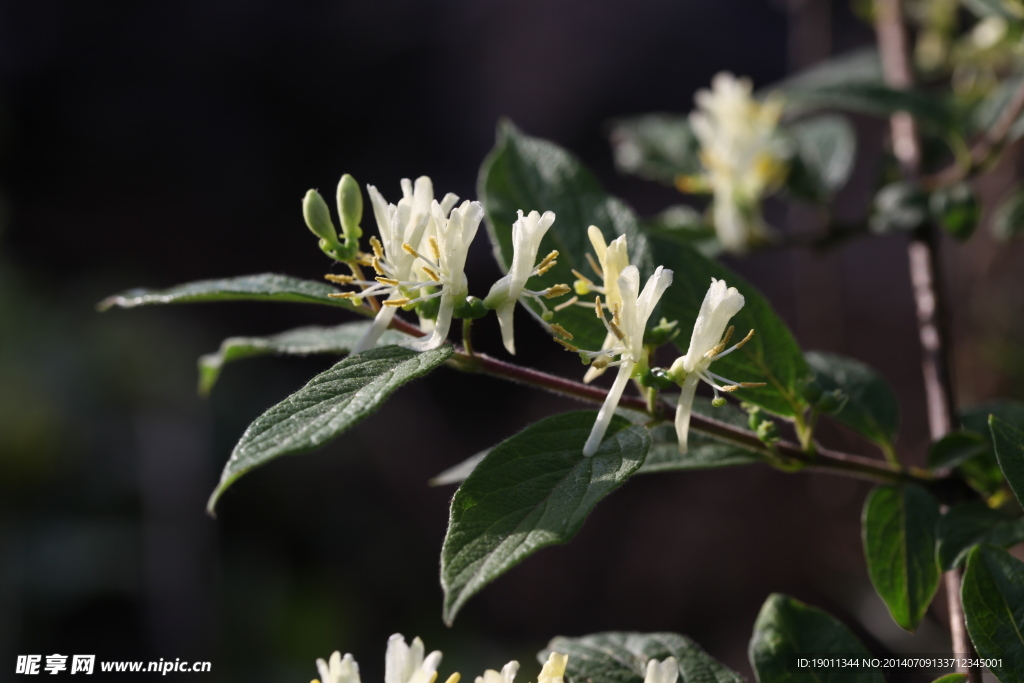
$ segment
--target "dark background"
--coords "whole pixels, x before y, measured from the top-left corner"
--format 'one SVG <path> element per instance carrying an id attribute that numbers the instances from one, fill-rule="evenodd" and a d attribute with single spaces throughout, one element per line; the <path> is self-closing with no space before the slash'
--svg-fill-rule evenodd
<path id="1" fill-rule="evenodd" d="M 429 174 L 437 191 L 473 199 L 476 174 L 501 116 L 578 154 L 612 190 L 648 214 L 680 199 L 672 190 L 616 175 L 604 133 L 609 117 L 655 110 L 689 111 L 694 91 L 725 69 L 767 85 L 798 65 L 865 43 L 872 37 L 842 2 L 558 1 L 199 2 L 95 3 L 49 0 L 0 2 L 0 670 L 6 679 L 17 654 L 96 654 L 99 660 L 211 660 L 214 670 L 196 681 L 308 681 L 316 658 L 337 649 L 355 654 L 366 682 L 382 680 L 385 639 L 396 630 L 446 652 L 441 678 L 456 669 L 471 677 L 515 657 L 524 662 L 522 682 L 537 676 L 533 655 L 551 637 L 614 629 L 685 632 L 730 666 L 750 675 L 745 649 L 758 608 L 770 592 L 786 592 L 837 614 L 876 652 L 924 652 L 946 648 L 941 601 L 915 637 L 899 632 L 870 588 L 860 548 L 859 513 L 867 485 L 823 475 L 785 475 L 762 467 L 638 478 L 599 507 L 570 546 L 545 550 L 471 600 L 452 630 L 442 626 L 437 568 L 451 488 L 427 488 L 426 479 L 543 416 L 581 406 L 446 369 L 397 393 L 380 413 L 320 452 L 271 464 L 240 481 L 222 500 L 216 522 L 203 515 L 204 503 L 233 444 L 249 422 L 333 359 L 263 358 L 229 366 L 210 400 L 196 397 L 194 360 L 227 336 L 263 334 L 340 319 L 336 311 L 296 305 L 227 304 L 95 313 L 95 301 L 126 288 L 269 271 L 316 279 L 331 268 L 300 219 L 300 199 L 310 186 L 329 194 L 344 171 L 397 200 L 399 178 Z M 855 243 L 832 255 L 780 250 L 729 263 L 761 287 L 806 347 L 846 353 L 874 365 L 896 386 L 905 414 L 899 449 L 908 462 L 922 463 L 927 439 L 904 238 L 893 236 Z M 966 246 L 944 245 L 961 402 L 1022 393 L 1020 246 L 998 247 L 983 233 Z M 882 148 L 883 125 L 860 119 L 860 166 L 839 207 L 853 217 L 863 211 Z M 575 376 L 580 370 L 521 323 L 519 360 Z M 482 238 L 470 256 L 470 291 L 482 296 L 499 273 Z M 782 230 L 814 228 L 815 214 L 770 203 L 767 217 Z M 1001 193 L 1014 173 L 1009 162 L 980 190 L 988 201 Z M 871 447 L 834 428 L 824 435 L 831 445 L 870 454 Z M 479 333 L 478 345 L 501 355 L 496 325 L 488 319 Z"/>

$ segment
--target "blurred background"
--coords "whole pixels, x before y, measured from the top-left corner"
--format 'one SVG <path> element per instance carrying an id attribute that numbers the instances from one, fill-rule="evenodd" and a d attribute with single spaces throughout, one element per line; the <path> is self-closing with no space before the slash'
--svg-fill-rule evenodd
<path id="1" fill-rule="evenodd" d="M 96 654 L 99 660 L 210 660 L 213 672 L 180 677 L 213 681 L 307 681 L 315 675 L 314 660 L 336 649 L 356 655 L 366 682 L 382 680 L 385 641 L 396 630 L 446 652 L 442 671 L 473 676 L 516 657 L 525 664 L 520 680 L 536 679 L 535 653 L 552 637 L 615 629 L 684 632 L 725 663 L 750 677 L 746 647 L 758 609 L 770 592 L 785 592 L 832 612 L 852 627 L 874 652 L 925 652 L 946 649 L 942 598 L 915 637 L 900 633 L 869 586 L 861 550 L 858 519 L 867 485 L 823 475 L 785 475 L 763 467 L 639 477 L 597 509 L 572 544 L 540 552 L 471 601 L 451 630 L 442 625 L 438 562 L 452 488 L 428 488 L 428 478 L 546 415 L 584 406 L 444 369 L 398 392 L 381 412 L 321 452 L 270 464 L 246 477 L 222 499 L 217 521 L 204 515 L 204 504 L 235 441 L 249 422 L 335 359 L 259 358 L 230 365 L 209 400 L 197 397 L 195 360 L 228 336 L 269 334 L 301 325 L 341 322 L 340 312 L 299 305 L 215 304 L 96 313 L 95 302 L 126 288 L 263 272 L 317 279 L 331 268 L 302 222 L 300 200 L 310 186 L 330 193 L 344 171 L 397 200 L 400 177 L 432 176 L 436 190 L 474 199 L 476 174 L 501 116 L 578 154 L 614 192 L 648 215 L 682 199 L 673 190 L 616 174 L 605 135 L 610 117 L 650 111 L 683 112 L 720 69 L 748 76 L 760 87 L 816 60 L 871 42 L 871 32 L 841 1 L 785 0 L 346 1 L 81 3 L 68 0 L 10 0 L 0 5 L 0 670 L 9 671 L 17 654 Z M 921 464 L 928 441 L 904 237 L 895 235 L 852 243 L 837 252 L 777 251 L 728 262 L 765 292 L 805 348 L 840 352 L 872 364 L 896 387 L 904 413 L 898 449 L 908 462 Z M 960 403 L 1023 394 L 1024 289 L 1020 280 L 1021 245 L 998 246 L 983 229 L 968 245 L 943 245 Z M 839 200 L 839 214 L 857 218 L 865 211 L 886 125 L 859 118 L 859 169 Z M 519 360 L 576 377 L 579 363 L 523 324 Z M 499 273 L 482 238 L 470 257 L 470 291 L 482 296 Z M 815 214 L 768 204 L 768 220 L 781 231 L 814 228 Z M 988 201 L 999 197 L 1017 172 L 1011 157 L 978 189 Z M 871 454 L 868 444 L 833 428 L 822 435 L 834 447 Z M 495 323 L 478 324 L 478 346 L 502 355 Z"/>

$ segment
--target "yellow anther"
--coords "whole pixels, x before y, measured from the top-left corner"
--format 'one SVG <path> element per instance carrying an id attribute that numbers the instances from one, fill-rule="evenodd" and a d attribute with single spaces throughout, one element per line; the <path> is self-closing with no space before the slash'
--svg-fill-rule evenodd
<path id="1" fill-rule="evenodd" d="M 356 262 L 358 265 L 368 266 L 372 265 L 372 257 L 368 254 L 361 252 L 357 255 Z"/>
<path id="2" fill-rule="evenodd" d="M 323 277 L 329 281 L 338 284 L 352 284 L 354 280 L 354 276 L 348 275 L 327 274 Z"/>
<path id="3" fill-rule="evenodd" d="M 347 299 L 355 297 L 357 293 L 355 292 L 342 292 L 340 293 L 329 293 L 327 296 L 330 298 L 334 298 Z"/>
<path id="4" fill-rule="evenodd" d="M 549 323 L 552 330 L 565 339 L 569 340 L 573 340 L 573 335 L 560 325 L 556 323 Z"/>
<path id="5" fill-rule="evenodd" d="M 403 242 L 402 249 L 408 254 L 415 257 L 419 257 L 418 251 L 407 242 Z"/>
<path id="6" fill-rule="evenodd" d="M 557 284 L 548 288 L 545 292 L 544 296 L 549 299 L 558 297 L 569 293 L 572 291 L 566 284 Z"/>
<path id="7" fill-rule="evenodd" d="M 607 367 L 610 361 L 609 357 L 605 356 L 598 356 L 591 363 L 592 367 L 599 369 L 603 369 Z"/>
<path id="8" fill-rule="evenodd" d="M 621 325 L 621 319 L 620 315 L 621 311 L 621 303 L 615 303 L 613 307 L 613 311 L 612 320 L 613 325 Z"/>
<path id="9" fill-rule="evenodd" d="M 461 673 L 455 672 L 449 676 L 445 683 L 459 683 L 461 677 Z"/>
<path id="10" fill-rule="evenodd" d="M 766 383 L 762 382 L 743 382 L 739 385 L 743 388 L 758 388 L 766 386 Z"/>
<path id="11" fill-rule="evenodd" d="M 730 325 L 720 342 L 705 353 L 705 358 L 712 358 L 722 352 L 726 347 L 735 329 L 735 326 Z"/>
<path id="12" fill-rule="evenodd" d="M 748 342 L 751 340 L 754 335 L 754 329 L 751 329 L 744 338 L 744 339 L 736 344 L 736 348 L 740 348 L 744 346 Z"/>
<path id="13" fill-rule="evenodd" d="M 430 249 L 435 261 L 440 262 L 441 258 L 441 255 L 437 241 L 435 237 L 431 236 L 428 241 L 429 243 Z"/>
<path id="14" fill-rule="evenodd" d="M 595 307 L 595 314 L 598 319 L 604 319 L 604 314 L 601 302 L 600 296 L 596 296 L 594 301 Z"/>
<path id="15" fill-rule="evenodd" d="M 559 254 L 558 250 L 553 250 L 537 265 L 536 272 L 537 275 L 543 275 L 549 270 L 557 264 L 556 260 Z"/>
<path id="16" fill-rule="evenodd" d="M 726 392 L 731 393 L 742 387 L 739 385 L 727 385 L 720 387 L 720 390 Z"/>
<path id="17" fill-rule="evenodd" d="M 562 346 L 567 350 L 575 353 L 579 353 L 579 349 L 575 346 L 557 337 L 551 337 L 554 341 Z"/>
<path id="18" fill-rule="evenodd" d="M 375 236 L 371 236 L 369 240 L 375 257 L 379 259 L 383 259 L 384 257 L 383 246 L 379 239 Z"/>
<path id="19" fill-rule="evenodd" d="M 600 266 L 591 254 L 588 251 L 585 256 L 589 264 L 596 274 L 603 279 L 604 277 L 603 271 Z"/>
<path id="20" fill-rule="evenodd" d="M 584 283 L 590 286 L 595 286 L 592 280 L 575 269 L 571 269 L 571 271 L 578 279 Z"/>
<path id="21" fill-rule="evenodd" d="M 616 323 L 613 318 L 613 321 L 607 323 L 610 331 L 621 341 L 625 341 L 624 335 Z"/>
<path id="22" fill-rule="evenodd" d="M 410 303 L 410 299 L 406 297 L 407 298 L 391 299 L 384 302 L 384 306 L 395 307 L 401 307 Z"/>
<path id="23" fill-rule="evenodd" d="M 571 306 L 575 305 L 579 300 L 579 296 L 573 296 L 572 298 L 566 301 L 561 304 L 554 306 L 554 311 L 560 311 Z"/>
<path id="24" fill-rule="evenodd" d="M 399 286 L 399 281 L 396 279 L 378 276 L 374 279 L 380 283 L 396 287 Z"/>
<path id="25" fill-rule="evenodd" d="M 428 683 L 435 683 L 436 680 L 438 676 L 438 674 L 435 670 L 431 675 Z"/>
<path id="26" fill-rule="evenodd" d="M 381 258 L 374 256 L 371 262 L 371 265 L 377 274 L 381 276 L 385 276 L 386 274 L 381 265 Z"/>
<path id="27" fill-rule="evenodd" d="M 432 281 L 436 282 L 440 282 L 440 276 L 432 269 L 428 267 L 423 267 L 424 272 Z"/>

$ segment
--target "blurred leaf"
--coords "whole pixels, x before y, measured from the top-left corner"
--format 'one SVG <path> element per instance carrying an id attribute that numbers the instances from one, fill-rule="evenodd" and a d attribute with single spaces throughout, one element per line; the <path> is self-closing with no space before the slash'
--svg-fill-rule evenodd
<path id="1" fill-rule="evenodd" d="M 942 570 L 948 571 L 963 564 L 970 549 L 977 545 L 985 543 L 1002 547 L 1009 547 L 1024 540 L 1024 517 L 1012 518 L 1001 512 L 990 508 L 981 501 L 966 501 L 953 506 L 940 520 L 937 527 L 937 559 Z"/>
<path id="2" fill-rule="evenodd" d="M 1007 400 L 1000 400 L 972 406 L 961 410 L 960 415 L 963 428 L 982 436 L 988 446 L 984 452 L 961 462 L 956 469 L 975 489 L 987 496 L 993 495 L 1002 489 L 1005 479 L 997 461 L 992 442 L 992 435 L 989 425 L 989 415 L 995 415 L 997 419 L 1012 424 L 1024 424 L 1024 403 Z"/>
<path id="3" fill-rule="evenodd" d="M 899 181 L 885 186 L 879 190 L 874 199 L 873 209 L 869 221 L 869 226 L 873 232 L 881 234 L 893 232 L 914 230 L 924 224 L 930 215 L 928 196 L 915 184 L 905 181 Z"/>
<path id="4" fill-rule="evenodd" d="M 933 470 L 948 469 L 956 466 L 974 457 L 984 454 L 990 450 L 990 442 L 982 436 L 973 432 L 960 431 L 950 433 L 930 445 L 928 453 L 928 467 Z"/>
<path id="5" fill-rule="evenodd" d="M 135 289 L 109 297 L 98 304 L 98 309 L 102 311 L 112 307 L 131 308 L 142 305 L 244 300 L 263 301 L 282 301 L 331 305 L 352 310 L 354 306 L 349 299 L 329 298 L 328 294 L 337 293 L 338 289 L 324 282 L 311 281 L 278 274 L 259 274 L 237 277 L 193 282 L 161 290 Z"/>
<path id="6" fill-rule="evenodd" d="M 1021 3 L 1014 0 L 962 0 L 962 4 L 979 18 L 985 18 L 989 16 L 994 16 L 1011 20 L 1019 20 L 1024 17 L 1024 7 Z"/>
<path id="7" fill-rule="evenodd" d="M 304 355 L 324 353 L 346 355 L 369 328 L 371 322 L 351 322 L 332 327 L 312 326 L 298 328 L 267 337 L 232 337 L 224 340 L 216 353 L 204 355 L 199 359 L 200 393 L 206 396 L 212 390 L 225 363 L 251 357 L 270 354 L 287 355 Z M 386 330 L 380 338 L 379 345 L 396 344 L 411 337 L 393 330 Z"/>
<path id="8" fill-rule="evenodd" d="M 905 630 L 915 631 L 937 590 L 941 574 L 936 558 L 935 545 L 936 527 L 940 516 L 938 504 L 930 493 L 915 484 L 898 487 L 879 486 L 872 490 L 865 504 L 862 521 L 865 555 L 871 580 L 877 592 L 886 604 L 894 620 Z"/>
<path id="9" fill-rule="evenodd" d="M 868 365 L 844 356 L 821 352 L 806 352 L 805 357 L 814 374 L 814 379 L 826 393 L 839 388 L 848 399 L 839 412 L 832 417 L 876 443 L 891 449 L 898 433 L 900 418 L 899 406 L 895 394 L 886 380 Z"/>
<path id="10" fill-rule="evenodd" d="M 566 674 L 570 683 L 644 683 L 647 665 L 650 660 L 662 661 L 671 656 L 677 659 L 683 683 L 743 683 L 744 678 L 715 660 L 689 638 L 672 633 L 605 632 L 576 638 L 556 637 L 550 641 L 546 649 L 538 653 L 538 660 L 544 663 L 552 651 L 568 655 Z"/>
<path id="11" fill-rule="evenodd" d="M 856 151 L 856 138 L 852 128 L 844 116 L 826 115 L 792 124 L 788 129 L 795 141 L 797 154 L 791 163 L 790 173 L 787 179 L 787 186 L 798 196 L 815 201 L 827 202 L 846 183 L 852 170 Z"/>
<path id="12" fill-rule="evenodd" d="M 395 389 L 437 368 L 453 353 L 452 347 L 446 344 L 429 351 L 418 353 L 396 346 L 378 347 L 346 358 L 313 378 L 302 388 L 258 417 L 245 431 L 224 468 L 220 481 L 208 502 L 208 511 L 212 513 L 219 498 L 234 481 L 250 470 L 280 456 L 305 452 L 324 445 L 378 409 Z"/>
<path id="13" fill-rule="evenodd" d="M 784 80 L 764 87 L 759 93 L 779 92 L 787 96 L 789 93 L 855 83 L 881 85 L 885 81 L 877 48 L 872 46 L 864 48 L 859 48 L 820 62 L 807 69 L 800 71 Z"/>
<path id="14" fill-rule="evenodd" d="M 998 465 L 1018 500 L 1024 506 L 1024 432 L 1013 427 L 993 415 L 989 419 Z"/>
<path id="15" fill-rule="evenodd" d="M 699 145 L 686 116 L 665 114 L 650 114 L 637 117 L 612 120 L 610 137 L 616 166 L 621 172 L 673 185 L 677 176 L 704 173 L 698 156 Z"/>
<path id="16" fill-rule="evenodd" d="M 972 125 L 974 133 L 984 133 L 994 126 L 1011 102 L 1014 94 L 1024 80 L 1024 75 L 1018 74 L 1006 78 L 987 94 L 981 102 L 976 105 L 972 113 Z M 1010 128 L 1006 140 L 1008 144 L 1018 140 L 1024 133 L 1024 115 L 1020 115 Z"/>
<path id="17" fill-rule="evenodd" d="M 724 279 L 729 286 L 736 287 L 745 298 L 745 305 L 731 321 L 736 328 L 736 339 L 741 339 L 752 328 L 756 334 L 746 346 L 715 362 L 712 368 L 714 372 L 737 382 L 767 382 L 767 387 L 739 390 L 736 397 L 783 416 L 792 416 L 803 412 L 804 403 L 800 390 L 810 371 L 792 334 L 759 292 L 733 272 L 684 245 L 674 245 L 652 236 L 649 242 L 660 263 L 674 271 L 673 283 L 661 298 L 661 314 L 669 320 L 678 320 L 680 333 L 673 342 L 682 352 L 686 352 L 698 312 L 713 278 Z"/>
<path id="18" fill-rule="evenodd" d="M 638 265 L 644 280 L 653 272 L 646 240 L 639 231 L 636 217 L 628 206 L 606 193 L 592 174 L 576 159 L 563 149 L 550 142 L 522 134 L 508 121 L 499 126 L 497 144 L 482 164 L 478 184 L 478 193 L 486 212 L 488 231 L 499 266 L 506 272 L 512 259 L 512 226 L 518 210 L 554 211 L 557 219 L 542 241 L 539 253 L 544 255 L 554 248 L 559 251 L 558 264 L 543 276 L 543 281 L 531 279 L 529 287 L 537 290 L 558 283 L 572 284 L 576 279 L 572 269 L 593 275 L 585 257 L 592 249 L 587 233 L 589 225 L 597 225 L 608 239 L 626 233 L 632 263 Z M 597 350 L 602 347 L 607 331 L 590 308 L 571 306 L 557 313 L 555 320 L 574 336 L 573 344 L 582 349 Z"/>
<path id="19" fill-rule="evenodd" d="M 929 206 L 930 212 L 938 225 L 945 231 L 959 241 L 966 241 L 974 232 L 980 219 L 981 207 L 970 185 L 965 182 L 934 191 L 929 198 Z"/>
<path id="20" fill-rule="evenodd" d="M 722 252 L 722 247 L 716 236 L 714 226 L 707 222 L 701 213 L 688 205 L 673 205 L 653 217 L 642 220 L 641 227 L 646 234 L 660 237 L 667 241 L 690 246 L 706 257 L 713 258 Z"/>
<path id="21" fill-rule="evenodd" d="M 764 462 L 758 453 L 692 430 L 688 439 L 688 452 L 680 455 L 674 425 L 666 424 L 651 428 L 652 444 L 639 473 L 708 469 L 742 465 Z M 694 398 L 693 413 L 748 430 L 748 419 L 745 413 L 731 405 L 714 408 L 709 399 L 699 396 Z"/>
<path id="22" fill-rule="evenodd" d="M 993 212 L 990 225 L 990 229 L 995 237 L 1001 240 L 1008 240 L 1024 234 L 1024 188 L 1017 186 L 1007 195 L 1003 197 Z"/>
<path id="23" fill-rule="evenodd" d="M 493 448 L 454 494 L 449 525 L 441 556 L 441 581 L 445 593 L 444 620 L 450 625 L 465 602 L 483 587 L 538 550 L 549 545 L 564 543 L 572 538 L 595 505 L 631 477 L 643 462 L 651 440 L 644 426 L 631 426 L 625 418 L 615 417 L 597 454 L 588 458 L 581 452 L 596 418 L 596 411 L 562 414 L 539 421 Z"/>
<path id="24" fill-rule="evenodd" d="M 956 130 L 960 125 L 958 112 L 947 102 L 923 91 L 893 89 L 881 84 L 861 82 L 852 82 L 843 84 L 815 86 L 789 90 L 785 93 L 787 114 L 823 109 L 841 110 L 886 117 L 900 111 L 908 112 L 921 124 L 939 131 Z"/>
<path id="25" fill-rule="evenodd" d="M 1024 679 L 1024 564 L 1004 550 L 982 544 L 969 553 L 961 591 L 967 629 L 980 658 L 996 660 L 1002 665 L 988 668 L 1003 683 L 1021 683 Z"/>
<path id="26" fill-rule="evenodd" d="M 825 667 L 819 668 L 796 666 L 794 660 L 799 656 L 826 658 L 830 656 L 858 657 L 871 655 L 842 623 L 822 610 L 807 605 L 787 596 L 773 593 L 764 604 L 756 621 L 749 649 L 749 656 L 759 683 L 884 683 L 884 678 L 878 669 Z"/>

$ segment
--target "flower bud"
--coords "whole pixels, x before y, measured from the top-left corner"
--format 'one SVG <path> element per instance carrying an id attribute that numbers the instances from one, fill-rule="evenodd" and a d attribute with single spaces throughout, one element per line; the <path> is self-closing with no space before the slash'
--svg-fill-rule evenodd
<path id="1" fill-rule="evenodd" d="M 436 320 L 440 309 L 441 300 L 439 296 L 416 303 L 414 307 L 417 314 L 421 319 L 430 320 Z M 426 295 L 434 292 L 434 288 L 424 288 L 421 294 Z"/>
<path id="2" fill-rule="evenodd" d="M 303 215 L 307 226 L 313 234 L 319 237 L 332 248 L 338 244 L 338 238 L 336 229 L 331 218 L 329 208 L 320 194 L 316 190 L 312 189 L 307 192 L 303 200 Z"/>
<path id="3" fill-rule="evenodd" d="M 485 306 L 483 301 L 477 297 L 471 296 L 467 296 L 464 300 L 460 302 L 455 306 L 454 313 L 455 317 L 466 319 L 478 319 L 487 315 L 490 309 Z"/>
<path id="4" fill-rule="evenodd" d="M 650 344 L 657 347 L 669 342 L 679 334 L 678 325 L 678 321 L 669 322 L 663 316 L 657 326 L 649 330 L 645 336 L 645 344 Z"/>
<path id="5" fill-rule="evenodd" d="M 813 405 L 817 403 L 822 396 L 823 390 L 820 384 L 814 380 L 809 380 L 804 385 L 801 392 L 803 397 L 808 403 Z"/>
<path id="6" fill-rule="evenodd" d="M 727 401 L 724 397 L 719 396 L 712 400 L 712 407 L 719 408 L 725 406 Z"/>
<path id="7" fill-rule="evenodd" d="M 343 233 L 347 240 L 359 240 L 362 236 L 361 221 L 363 213 L 363 198 L 358 184 L 350 174 L 344 174 L 337 187 L 337 205 Z"/>
<path id="8" fill-rule="evenodd" d="M 673 387 L 675 383 L 664 368 L 655 367 L 648 370 L 639 376 L 639 381 L 642 386 L 656 388 L 660 390 L 665 390 Z"/>
<path id="9" fill-rule="evenodd" d="M 824 393 L 815 405 L 815 408 L 822 413 L 833 414 L 839 413 L 845 405 L 848 398 L 839 388 L 832 391 Z"/>

